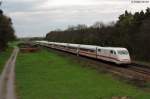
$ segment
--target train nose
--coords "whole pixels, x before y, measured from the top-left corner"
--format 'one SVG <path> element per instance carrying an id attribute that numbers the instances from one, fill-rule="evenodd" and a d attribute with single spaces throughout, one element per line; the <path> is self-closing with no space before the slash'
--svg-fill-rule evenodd
<path id="1" fill-rule="evenodd" d="M 122 61 L 130 61 L 130 56 L 126 55 L 122 56 L 119 56 L 119 59 Z"/>
<path id="2" fill-rule="evenodd" d="M 120 59 L 121 62 L 126 63 L 131 63 L 131 60 L 129 59 Z"/>
<path id="3" fill-rule="evenodd" d="M 120 59 L 123 61 L 129 61 L 129 59 Z"/>

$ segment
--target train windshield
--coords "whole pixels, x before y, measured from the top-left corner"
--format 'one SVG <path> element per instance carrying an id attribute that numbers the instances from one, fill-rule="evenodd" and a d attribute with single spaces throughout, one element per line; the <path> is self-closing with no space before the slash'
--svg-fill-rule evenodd
<path id="1" fill-rule="evenodd" d="M 119 55 L 128 55 L 129 54 L 128 51 L 124 50 L 119 50 L 117 51 Z"/>

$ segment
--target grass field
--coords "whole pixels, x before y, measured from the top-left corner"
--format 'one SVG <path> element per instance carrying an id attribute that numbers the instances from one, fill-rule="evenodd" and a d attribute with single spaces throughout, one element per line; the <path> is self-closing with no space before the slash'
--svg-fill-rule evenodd
<path id="1" fill-rule="evenodd" d="M 8 48 L 6 51 L 2 52 L 0 52 L 0 74 L 6 62 L 10 56 L 12 52 L 12 48 Z"/>
<path id="2" fill-rule="evenodd" d="M 80 63 L 76 63 L 68 57 L 63 57 L 55 53 L 49 52 L 45 50 L 35 53 L 20 53 L 16 64 L 16 77 L 17 91 L 19 99 L 111 99 L 111 97 L 116 96 L 128 96 L 132 98 L 130 99 L 150 99 L 150 94 L 142 91 L 130 85 L 124 83 L 120 81 L 118 81 L 110 75 L 108 74 L 103 74 L 99 73 L 95 70 L 93 70 L 89 68 L 82 67 Z"/>

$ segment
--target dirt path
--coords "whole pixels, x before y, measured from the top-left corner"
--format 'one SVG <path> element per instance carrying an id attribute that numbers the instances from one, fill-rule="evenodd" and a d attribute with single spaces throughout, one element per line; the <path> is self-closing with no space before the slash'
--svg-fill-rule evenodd
<path id="1" fill-rule="evenodd" d="M 7 62 L 2 73 L 0 77 L 0 99 L 16 99 L 15 90 L 15 85 L 14 87 L 15 79 L 15 64 L 17 55 L 19 51 L 18 47 L 17 49 L 16 47 L 13 51 L 13 52 L 11 56 Z"/>

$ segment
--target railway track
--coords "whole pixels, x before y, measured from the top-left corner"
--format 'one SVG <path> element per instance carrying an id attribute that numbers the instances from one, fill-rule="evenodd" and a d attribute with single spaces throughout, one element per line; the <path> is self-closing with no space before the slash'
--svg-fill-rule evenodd
<path id="1" fill-rule="evenodd" d="M 134 64 L 131 64 L 130 67 L 130 69 L 136 70 L 136 71 L 150 76 L 150 68 L 144 67 L 142 66 L 140 67 Z"/>
<path id="2" fill-rule="evenodd" d="M 133 63 L 128 65 L 128 69 L 129 69 L 141 75 L 141 77 L 142 75 L 145 80 L 150 82 L 150 67 L 145 65 L 135 64 Z"/>

